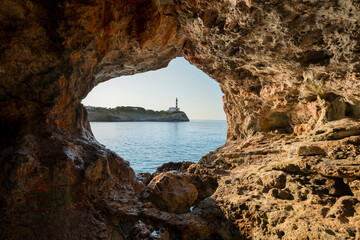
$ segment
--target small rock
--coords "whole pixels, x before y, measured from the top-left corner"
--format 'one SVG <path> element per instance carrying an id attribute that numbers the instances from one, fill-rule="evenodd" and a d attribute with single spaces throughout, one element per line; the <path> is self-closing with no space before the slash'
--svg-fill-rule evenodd
<path id="1" fill-rule="evenodd" d="M 150 201 L 157 207 L 161 210 L 176 213 L 183 213 L 188 212 L 190 208 L 196 200 L 198 195 L 198 192 L 195 186 L 188 181 L 188 176 L 184 174 L 176 172 L 166 172 L 160 174 L 154 178 L 145 188 L 140 194 L 140 198 L 142 198 Z"/>
<path id="2" fill-rule="evenodd" d="M 296 151 L 296 155 L 303 156 L 309 156 L 320 155 L 325 156 L 326 154 L 327 153 L 323 149 L 318 146 L 310 145 L 301 145 L 300 147 L 299 145 Z"/>
<path id="3" fill-rule="evenodd" d="M 183 161 L 181 162 L 171 162 L 165 163 L 160 166 L 157 168 L 155 173 L 153 174 L 155 175 L 159 174 L 163 172 L 173 171 L 186 172 L 190 165 L 191 166 L 195 162 L 187 161 Z"/>

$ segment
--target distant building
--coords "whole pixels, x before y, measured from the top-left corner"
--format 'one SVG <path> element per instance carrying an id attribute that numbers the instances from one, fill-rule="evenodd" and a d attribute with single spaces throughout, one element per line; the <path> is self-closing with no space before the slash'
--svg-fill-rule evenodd
<path id="1" fill-rule="evenodd" d="M 176 98 L 176 106 L 174 107 L 170 107 L 168 111 L 169 112 L 173 112 L 180 111 L 180 108 L 178 108 L 178 98 Z"/>

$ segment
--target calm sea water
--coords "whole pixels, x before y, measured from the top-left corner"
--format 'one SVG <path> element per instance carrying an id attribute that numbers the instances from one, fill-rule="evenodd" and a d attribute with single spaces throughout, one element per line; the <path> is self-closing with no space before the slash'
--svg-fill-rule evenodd
<path id="1" fill-rule="evenodd" d="M 143 172 L 154 172 L 156 168 L 166 162 L 191 161 L 198 162 L 201 157 L 209 152 L 214 150 L 224 144 L 226 139 L 226 120 L 196 120 L 188 122 L 91 122 L 91 128 L 97 140 L 108 148 L 112 150 L 129 162 L 136 173 Z"/>

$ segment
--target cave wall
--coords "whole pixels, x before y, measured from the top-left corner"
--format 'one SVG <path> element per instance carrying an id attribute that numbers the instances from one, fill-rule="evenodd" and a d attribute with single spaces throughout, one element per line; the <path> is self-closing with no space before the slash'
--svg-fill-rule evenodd
<path id="1" fill-rule="evenodd" d="M 96 84 L 112 78 L 161 68 L 166 66 L 171 59 L 180 55 L 180 51 L 183 40 L 182 33 L 176 15 L 175 7 L 170 3 L 155 1 L 123 1 L 119 2 L 101 1 L 90 1 L 86 2 L 70 1 L 5 1 L 1 2 L 1 67 L 1 110 L 2 127 L 12 136 L 19 133 L 34 132 L 39 125 L 43 131 L 43 125 L 72 132 L 81 131 L 86 123 L 86 117 L 81 117 L 84 111 L 80 106 L 80 102 Z"/>
<path id="2" fill-rule="evenodd" d="M 183 55 L 186 59 L 220 83 L 224 95 L 224 107 L 229 125 L 228 140 L 245 138 L 259 131 L 279 130 L 300 135 L 313 129 L 317 122 L 333 118 L 324 113 L 324 106 L 336 105 L 333 100 L 346 102 L 347 114 L 358 117 L 360 113 L 357 93 L 359 74 L 359 27 L 358 2 L 349 0 L 324 3 L 320 1 L 256 1 L 189 1 L 123 1 L 119 3 L 96 1 L 85 2 L 71 1 L 60 1 L 49 3 L 26 1 L 4 1 L 2 14 L 1 51 L 2 102 L 3 124 L 26 125 L 18 121 L 30 122 L 31 117 L 39 121 L 41 114 L 45 125 L 54 125 L 58 128 L 68 128 L 74 131 L 82 127 L 83 123 L 77 122 L 82 111 L 78 102 L 85 97 L 91 89 L 99 83 L 118 76 L 133 74 L 165 67 L 172 58 Z M 35 131 L 33 126 L 25 131 Z M 8 127 L 7 132 L 16 127 Z"/>
<path id="3" fill-rule="evenodd" d="M 189 172 L 201 176 L 211 171 L 222 180 L 217 170 L 231 171 L 237 167 L 256 166 L 289 157 L 281 154 L 269 158 L 249 159 L 254 153 L 237 153 L 240 148 L 251 146 L 262 149 L 259 138 L 272 135 L 267 140 L 276 151 L 294 154 L 292 149 L 278 150 L 279 138 L 284 137 L 300 142 L 336 139 L 359 135 L 360 99 L 360 4 L 357 0 L 329 1 L 304 0 L 300 1 L 231 0 L 211 1 L 162 0 L 90 1 L 66 0 L 49 1 L 41 0 L 2 0 L 0 5 L 0 143 L 1 191 L 0 206 L 3 213 L 0 235 L 12 240 L 25 236 L 31 238 L 64 237 L 65 232 L 71 232 L 74 237 L 101 236 L 105 239 L 128 235 L 143 210 L 132 201 L 141 187 L 128 163 L 96 142 L 89 127 L 86 112 L 80 102 L 96 85 L 112 78 L 163 68 L 175 57 L 182 56 L 218 82 L 224 94 L 223 101 L 228 124 L 226 145 L 216 152 L 205 157 L 200 162 L 199 169 Z M 359 175 L 356 171 L 358 142 L 353 140 L 349 143 L 344 140 L 340 145 L 350 144 L 353 148 L 353 169 L 334 174 L 335 164 L 312 162 L 313 169 L 305 174 L 320 174 L 345 180 L 355 193 Z M 243 237 L 251 235 L 257 223 L 248 223 L 245 217 L 231 215 L 226 209 L 230 203 L 222 201 L 232 194 L 224 190 L 220 197 L 212 198 L 226 207 L 221 212 L 234 223 L 245 221 L 237 226 Z M 323 147 L 305 147 L 307 156 L 324 156 Z M 176 236 L 181 236 L 181 229 L 186 225 L 184 221 L 171 223 Z M 332 152 L 324 155 L 335 158 L 335 145 L 326 145 Z M 41 205 L 44 199 L 57 200 L 59 204 Z M 133 216 L 129 222 L 108 216 Z M 302 159 L 298 164 L 309 169 Z M 78 221 L 85 223 L 77 229 Z M 216 233 L 226 238 L 226 233 Z M 265 235 L 270 233 L 260 228 Z M 260 211 L 253 210 L 254 216 Z"/>
<path id="4" fill-rule="evenodd" d="M 341 118 L 347 114 L 359 118 L 359 98 L 358 94 L 359 82 L 359 3 L 355 1 L 207 1 L 200 1 L 193 4 L 191 13 L 194 17 L 187 16 L 186 30 L 191 37 L 186 43 L 183 51 L 185 58 L 219 82 L 224 95 L 224 108 L 228 121 L 228 140 L 243 139 L 260 131 L 277 130 L 302 135 L 312 130 L 323 122 Z M 341 100 L 350 109 L 345 113 L 329 113 L 331 108 L 337 108 Z"/>
<path id="5" fill-rule="evenodd" d="M 5 0 L 0 2 L 0 79 L 0 103 L 1 195 L 0 199 L 1 217 L 0 239 L 22 239 L 109 238 L 113 232 L 114 224 L 107 225 L 109 216 L 100 214 L 100 208 L 107 209 L 105 202 L 129 202 L 141 186 L 128 163 L 96 141 L 91 133 L 85 108 L 79 103 L 95 85 L 114 77 L 133 74 L 165 67 L 171 59 L 180 55 L 183 38 L 172 2 L 146 1 L 42 1 Z M 126 223 L 135 224 L 124 216 L 121 220 L 126 232 L 130 232 Z"/>

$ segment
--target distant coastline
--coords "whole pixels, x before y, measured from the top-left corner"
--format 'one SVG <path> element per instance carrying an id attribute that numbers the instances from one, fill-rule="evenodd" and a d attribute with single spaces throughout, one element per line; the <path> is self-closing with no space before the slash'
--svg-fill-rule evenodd
<path id="1" fill-rule="evenodd" d="M 101 107 L 85 106 L 88 113 L 88 118 L 90 122 L 132 122 L 137 121 L 166 122 L 188 122 L 189 120 L 185 112 L 181 111 L 160 111 L 148 110 L 144 108 L 140 107 L 123 106 L 119 106 L 114 108 L 107 108 Z"/>

